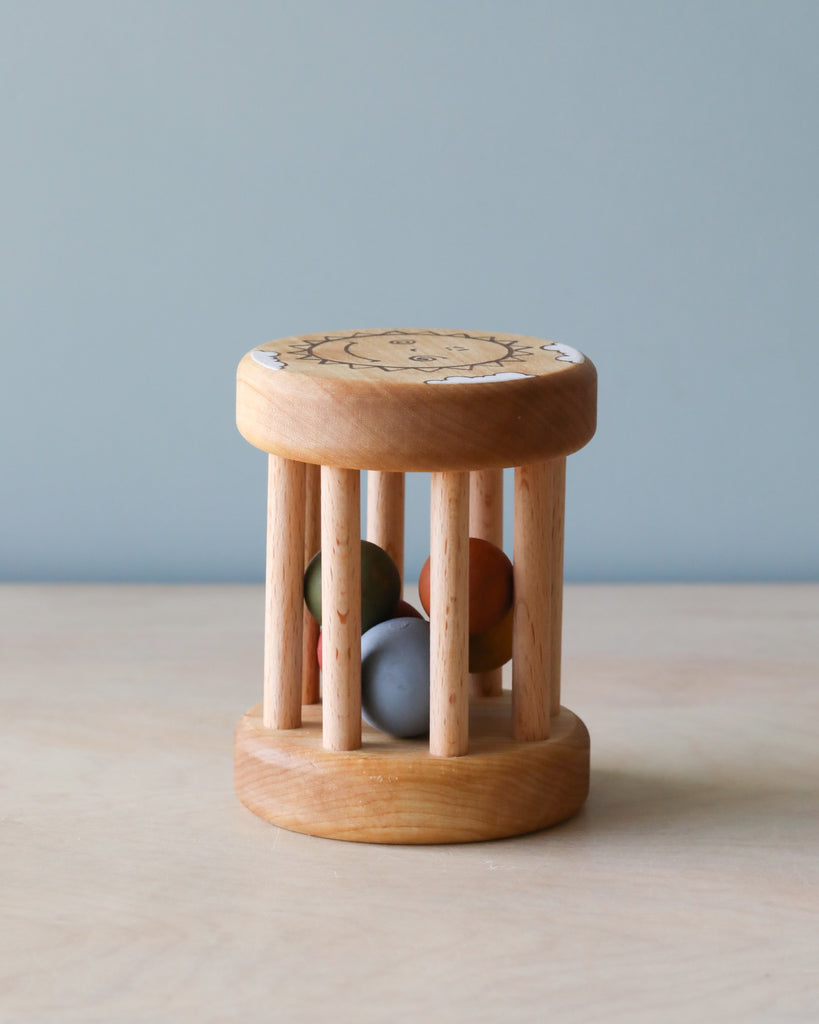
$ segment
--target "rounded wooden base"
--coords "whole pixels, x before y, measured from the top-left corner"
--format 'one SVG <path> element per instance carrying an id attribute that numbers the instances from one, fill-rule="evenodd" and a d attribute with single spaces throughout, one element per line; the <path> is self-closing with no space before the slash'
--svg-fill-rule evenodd
<path id="1" fill-rule="evenodd" d="M 526 833 L 561 822 L 578 811 L 587 796 L 589 780 L 589 734 L 581 720 L 564 707 L 551 723 L 551 737 L 546 741 L 521 742 L 511 739 L 511 703 L 508 695 L 473 701 L 470 708 L 469 755 L 447 758 L 430 756 L 427 740 L 394 740 L 364 724 L 361 750 L 333 753 L 322 748 L 321 705 L 304 706 L 302 729 L 274 731 L 263 727 L 261 704 L 241 717 L 235 733 L 234 782 L 238 797 L 255 814 L 286 829 L 323 837 L 363 842 L 417 844 L 479 841 Z"/>

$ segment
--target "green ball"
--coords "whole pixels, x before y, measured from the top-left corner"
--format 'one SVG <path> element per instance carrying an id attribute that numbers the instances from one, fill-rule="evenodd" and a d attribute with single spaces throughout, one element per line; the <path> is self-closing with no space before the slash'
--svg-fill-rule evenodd
<path id="1" fill-rule="evenodd" d="M 361 540 L 362 633 L 390 617 L 400 597 L 401 589 L 400 575 L 397 566 L 386 551 L 371 542 Z M 322 625 L 321 566 L 321 552 L 319 551 L 308 564 L 304 579 L 304 596 L 308 609 L 320 625 Z"/>

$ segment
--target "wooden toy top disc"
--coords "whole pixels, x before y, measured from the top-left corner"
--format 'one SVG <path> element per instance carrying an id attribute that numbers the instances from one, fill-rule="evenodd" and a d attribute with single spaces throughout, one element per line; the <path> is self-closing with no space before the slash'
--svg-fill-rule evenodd
<path id="1" fill-rule="evenodd" d="M 570 346 L 525 336 L 452 330 L 408 329 L 376 329 L 296 336 L 269 342 L 249 352 L 239 363 L 237 378 L 237 426 L 246 439 L 261 449 L 300 461 L 362 469 L 416 471 L 483 468 L 520 465 L 577 450 L 593 436 L 596 419 L 596 372 L 591 362 Z"/>

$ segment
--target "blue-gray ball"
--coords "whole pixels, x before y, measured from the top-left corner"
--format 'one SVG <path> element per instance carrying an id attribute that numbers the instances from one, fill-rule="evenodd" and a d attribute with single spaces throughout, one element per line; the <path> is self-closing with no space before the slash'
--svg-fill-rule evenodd
<path id="1" fill-rule="evenodd" d="M 362 709 L 365 720 L 372 726 L 398 738 L 409 738 L 425 735 L 429 730 L 430 690 L 429 660 L 430 656 L 430 630 L 428 621 L 418 618 L 398 618 L 382 622 L 367 631 L 362 638 Z"/>

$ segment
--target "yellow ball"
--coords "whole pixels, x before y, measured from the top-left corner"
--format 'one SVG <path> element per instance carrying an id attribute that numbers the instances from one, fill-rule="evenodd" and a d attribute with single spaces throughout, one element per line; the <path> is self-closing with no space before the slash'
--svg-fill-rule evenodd
<path id="1" fill-rule="evenodd" d="M 511 607 L 505 616 L 497 623 L 481 633 L 471 634 L 469 638 L 469 672 L 483 672 L 498 668 L 511 659 L 513 647 L 513 610 Z"/>

